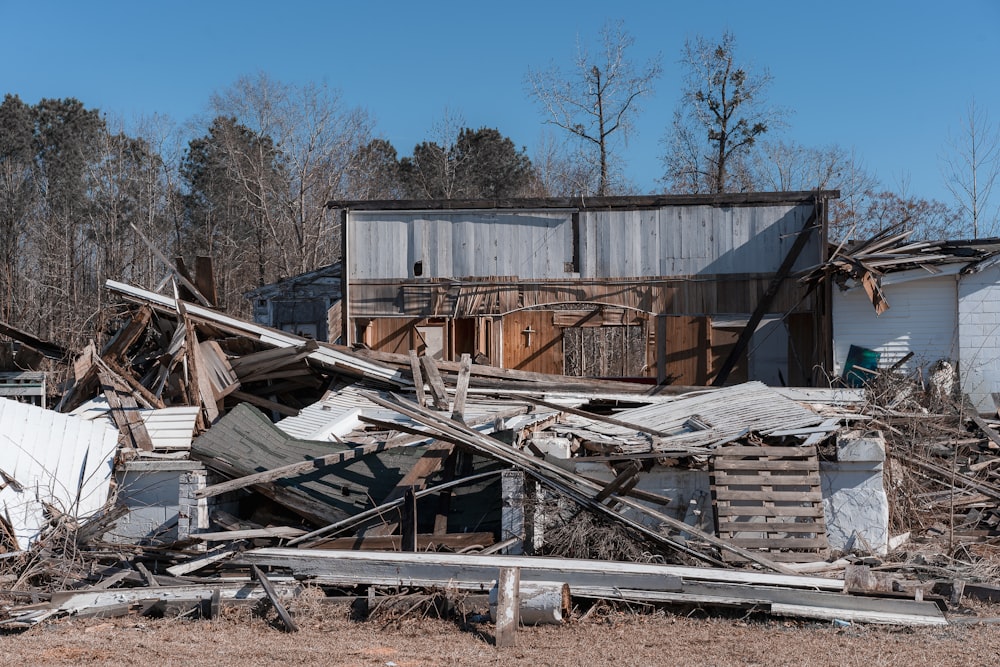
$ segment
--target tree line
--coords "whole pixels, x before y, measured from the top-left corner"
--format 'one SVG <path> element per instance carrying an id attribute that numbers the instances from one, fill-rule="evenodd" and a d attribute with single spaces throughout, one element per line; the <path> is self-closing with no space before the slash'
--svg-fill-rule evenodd
<path id="1" fill-rule="evenodd" d="M 494 127 L 467 127 L 461 117 L 447 113 L 428 138 L 403 157 L 379 132 L 372 116 L 325 86 L 285 84 L 261 74 L 241 78 L 209 99 L 209 119 L 192 132 L 155 117 L 129 128 L 75 99 L 44 99 L 33 105 L 7 93 L 0 109 L 0 320 L 43 338 L 75 347 L 113 314 L 105 308 L 102 286 L 107 277 L 153 288 L 166 273 L 158 255 L 212 258 L 220 306 L 238 315 L 249 313 L 242 294 L 255 287 L 336 261 L 339 254 L 339 227 L 325 203 L 335 199 L 502 199 L 520 197 L 638 194 L 623 176 L 624 147 L 642 103 L 663 73 L 659 57 L 637 64 L 628 55 L 634 41 L 620 23 L 608 23 L 589 49 L 579 46 L 570 66 L 527 71 L 525 93 L 537 102 L 543 119 L 556 129 L 531 155 Z M 990 233 L 996 220 L 988 198 L 998 170 L 996 128 L 974 105 L 949 153 L 948 183 L 957 199 L 955 207 L 885 188 L 854 153 L 838 146 L 806 147 L 780 138 L 789 114 L 768 102 L 769 72 L 740 65 L 735 37 L 727 32 L 715 41 L 699 37 L 686 42 L 681 54 L 686 71 L 681 101 L 663 138 L 663 193 L 694 193 L 837 189 L 843 194 L 832 212 L 833 238 L 862 237 L 890 225 L 913 228 L 926 238 Z"/>

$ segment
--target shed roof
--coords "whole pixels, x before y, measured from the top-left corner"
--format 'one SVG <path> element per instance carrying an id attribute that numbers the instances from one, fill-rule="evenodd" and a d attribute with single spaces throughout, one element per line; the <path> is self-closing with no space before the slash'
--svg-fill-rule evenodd
<path id="1" fill-rule="evenodd" d="M 703 194 L 594 197 L 527 198 L 492 200 L 451 199 L 447 200 L 332 200 L 327 203 L 328 208 L 371 211 L 492 209 L 542 209 L 553 208 L 582 210 L 591 209 L 600 210 L 619 209 L 656 208 L 679 206 L 745 206 L 799 203 L 839 198 L 840 190 L 816 190 L 812 191 Z"/>

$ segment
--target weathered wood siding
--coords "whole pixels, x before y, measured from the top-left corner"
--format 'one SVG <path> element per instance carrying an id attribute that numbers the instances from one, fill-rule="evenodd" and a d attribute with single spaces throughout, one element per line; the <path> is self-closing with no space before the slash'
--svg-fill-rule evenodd
<path id="1" fill-rule="evenodd" d="M 516 276 L 523 279 L 537 279 L 567 277 L 567 264 L 573 261 L 573 236 L 572 211 L 539 212 L 436 211 L 432 212 L 354 212 L 350 214 L 349 250 L 351 280 L 398 278 L 438 278 L 480 276 Z"/>
<path id="2" fill-rule="evenodd" d="M 581 260 L 580 273 L 582 277 L 671 276 L 683 275 L 769 273 L 777 270 L 813 208 L 811 204 L 798 205 L 735 207 L 698 206 L 635 210 L 589 211 L 580 213 L 581 241 Z M 819 235 L 814 235 L 796 265 L 795 270 L 811 266 L 819 262 L 821 247 Z"/>
<path id="3" fill-rule="evenodd" d="M 462 319 L 483 323 L 494 317 L 499 327 L 474 326 L 460 334 L 450 327 L 446 356 L 468 347 L 505 367 L 551 373 L 573 373 L 657 377 L 691 385 L 710 383 L 769 285 L 817 204 L 809 192 L 788 197 L 766 196 L 737 203 L 723 196 L 666 201 L 631 198 L 598 204 L 539 209 L 485 208 L 418 210 L 382 203 L 379 210 L 361 203 L 346 215 L 346 252 L 350 289 L 350 316 L 357 321 L 375 320 L 364 339 L 375 348 L 401 351 L 401 346 L 414 343 L 411 328 L 401 318 L 438 318 L 449 323 Z M 742 354 L 729 379 L 734 382 L 764 373 L 771 380 L 808 379 L 808 370 L 824 360 L 821 346 L 810 346 L 821 327 L 822 291 L 809 292 L 794 279 L 785 280 L 767 310 L 771 320 L 786 317 L 757 358 Z M 591 323 L 572 323 L 566 304 L 579 304 L 580 312 L 607 306 L 622 311 L 623 323 L 601 321 L 600 326 L 616 331 L 590 331 Z M 793 269 L 793 273 L 822 263 L 824 250 L 823 211 Z M 622 349 L 617 357 L 594 362 L 596 349 Z M 644 323 L 633 332 L 622 325 L 637 317 Z"/>
<path id="4" fill-rule="evenodd" d="M 359 211 L 350 213 L 349 248 L 351 281 L 395 279 L 510 276 L 520 280 L 541 280 L 770 273 L 777 270 L 814 206 L 810 203 L 759 206 L 674 206 L 655 209 L 580 211 L 575 225 L 573 211 L 454 211 L 392 212 Z M 794 269 L 806 268 L 821 261 L 820 235 L 813 236 Z"/>

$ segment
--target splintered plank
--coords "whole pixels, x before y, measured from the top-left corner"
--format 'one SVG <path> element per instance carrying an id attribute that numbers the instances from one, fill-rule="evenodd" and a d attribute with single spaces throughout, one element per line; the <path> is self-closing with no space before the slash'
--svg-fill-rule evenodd
<path id="1" fill-rule="evenodd" d="M 151 439 L 139 412 L 139 407 L 127 383 L 105 366 L 96 370 L 110 409 L 111 416 L 128 446 L 145 451 L 152 451 L 153 447 Z"/>
<path id="2" fill-rule="evenodd" d="M 823 510 L 818 458 L 815 446 L 782 447 L 734 445 L 717 448 L 712 461 L 711 480 L 718 535 L 745 549 L 768 552 L 770 558 L 779 561 L 813 560 L 823 557 L 828 550 Z M 727 560 L 738 560 L 731 554 L 723 554 Z"/>

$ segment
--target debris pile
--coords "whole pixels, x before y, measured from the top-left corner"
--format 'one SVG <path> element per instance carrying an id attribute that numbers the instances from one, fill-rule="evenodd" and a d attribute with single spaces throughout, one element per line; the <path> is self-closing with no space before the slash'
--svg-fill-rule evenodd
<path id="1" fill-rule="evenodd" d="M 902 624 L 944 624 L 966 594 L 993 595 L 987 581 L 978 583 L 1000 534 L 999 423 L 963 408 L 950 391 L 899 376 L 864 388 L 773 388 L 754 382 L 718 388 L 677 388 L 541 375 L 458 361 L 347 349 L 255 325 L 202 306 L 111 281 L 108 289 L 127 305 L 106 340 L 66 359 L 66 352 L 5 328 L 20 345 L 72 368 L 55 410 L 0 398 L 4 446 L 0 448 L 0 577 L 4 604 L 0 628 L 26 628 L 59 616 L 147 614 L 211 617 L 240 600 L 267 599 L 290 632 L 296 625 L 284 604 L 308 585 L 353 603 L 372 605 L 376 596 L 403 592 L 489 595 L 499 636 L 511 618 L 564 618 L 574 606 L 605 599 L 654 605 L 733 607 L 788 617 Z"/>

